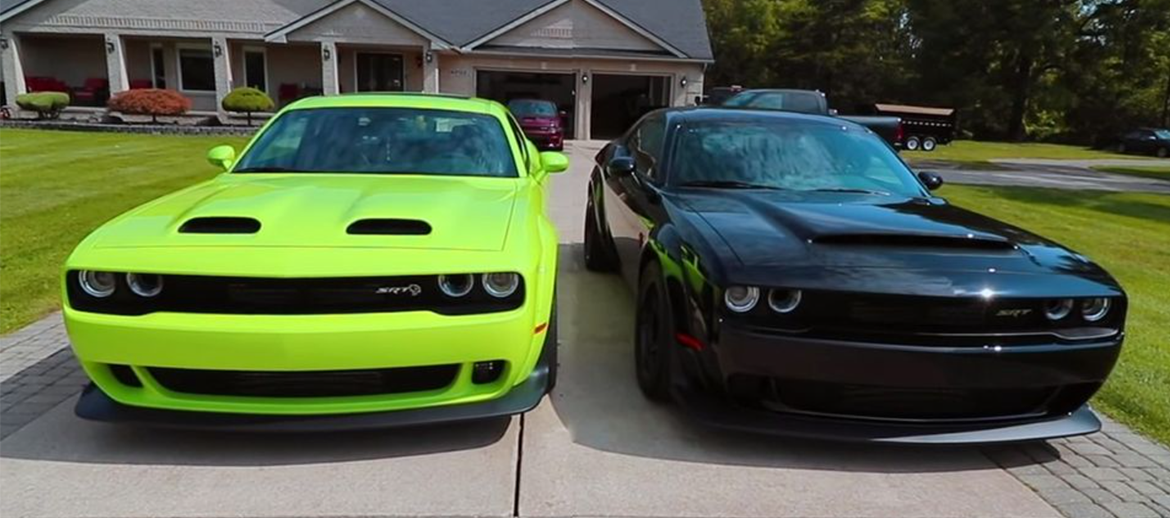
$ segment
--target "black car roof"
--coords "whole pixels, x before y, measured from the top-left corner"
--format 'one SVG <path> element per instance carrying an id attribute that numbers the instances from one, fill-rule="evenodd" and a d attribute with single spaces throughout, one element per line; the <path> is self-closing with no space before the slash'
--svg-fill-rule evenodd
<path id="1" fill-rule="evenodd" d="M 670 122 L 725 121 L 741 121 L 766 120 L 796 125 L 821 125 L 830 126 L 863 127 L 850 121 L 836 117 L 831 116 L 772 110 L 726 107 L 691 107 L 687 108 L 673 108 L 662 110 Z"/>

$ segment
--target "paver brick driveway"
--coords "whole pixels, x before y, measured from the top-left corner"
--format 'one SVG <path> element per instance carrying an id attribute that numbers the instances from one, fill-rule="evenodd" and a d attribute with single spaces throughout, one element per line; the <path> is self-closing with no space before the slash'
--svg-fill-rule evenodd
<path id="1" fill-rule="evenodd" d="M 1157 516 L 1168 511 L 1170 452 L 1110 423 L 1110 435 L 1022 447 L 976 448 L 918 448 L 832 444 L 723 433 L 695 426 L 669 408 L 647 403 L 638 392 L 632 371 L 632 298 L 618 278 L 585 272 L 580 255 L 583 192 L 594 147 L 571 145 L 574 169 L 556 179 L 551 209 L 562 230 L 560 289 L 561 376 L 555 395 L 523 417 L 453 426 L 377 432 L 304 435 L 236 435 L 118 428 L 81 421 L 72 416 L 73 395 L 82 379 L 71 363 L 56 316 L 6 339 L 0 350 L 3 359 L 4 437 L 0 444 L 0 516 L 587 516 L 962 517 Z"/>

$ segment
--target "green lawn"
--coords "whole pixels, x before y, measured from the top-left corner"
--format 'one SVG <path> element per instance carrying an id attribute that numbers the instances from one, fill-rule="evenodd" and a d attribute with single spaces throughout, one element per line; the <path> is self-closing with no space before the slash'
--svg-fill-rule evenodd
<path id="1" fill-rule="evenodd" d="M 1038 143 L 1014 143 L 961 140 L 944 146 L 940 146 L 933 152 L 902 152 L 903 157 L 909 161 L 939 161 L 958 162 L 971 168 L 996 168 L 988 162 L 993 159 L 1066 159 L 1070 160 L 1093 159 L 1136 159 L 1149 158 L 1138 155 L 1126 155 L 1078 146 Z"/>
<path id="2" fill-rule="evenodd" d="M 6 333 L 21 327 L 58 307 L 59 273 L 64 260 L 73 247 L 92 230 L 107 220 L 141 203 L 215 175 L 217 171 L 205 161 L 205 151 L 214 145 L 228 143 L 241 148 L 246 139 L 235 137 L 154 136 L 10 129 L 0 128 L 0 259 L 0 333 Z"/>
<path id="3" fill-rule="evenodd" d="M 957 204 L 1015 224 L 1055 240 L 1089 256 L 1110 271 L 1123 285 L 1130 297 L 1127 341 L 1121 358 L 1109 382 L 1094 400 L 1094 405 L 1111 416 L 1170 445 L 1170 330 L 1170 229 L 1170 196 L 1153 194 L 1091 192 L 1025 188 L 998 188 L 948 185 L 939 193 Z"/>
<path id="4" fill-rule="evenodd" d="M 1093 169 L 1099 171 L 1120 174 L 1166 180 L 1170 181 L 1170 164 L 1147 167 L 1094 167 Z"/>

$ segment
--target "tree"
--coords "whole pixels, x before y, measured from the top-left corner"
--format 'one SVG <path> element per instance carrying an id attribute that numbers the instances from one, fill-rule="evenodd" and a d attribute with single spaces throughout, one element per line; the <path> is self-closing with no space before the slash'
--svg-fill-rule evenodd
<path id="1" fill-rule="evenodd" d="M 36 112 L 38 119 L 53 119 L 57 118 L 62 110 L 69 106 L 71 100 L 69 94 L 62 92 L 33 92 L 18 95 L 15 99 L 16 105 L 23 109 Z"/>
<path id="2" fill-rule="evenodd" d="M 191 100 L 173 90 L 159 89 L 134 89 L 118 93 L 109 100 L 108 107 L 113 110 L 128 114 L 150 115 L 153 123 L 157 123 L 157 117 L 161 115 L 168 116 L 175 116 L 184 114 L 191 109 Z"/>
<path id="3" fill-rule="evenodd" d="M 275 106 L 273 100 L 264 92 L 256 88 L 250 87 L 240 87 L 231 91 L 223 100 L 221 104 L 226 111 L 241 113 L 246 113 L 247 125 L 252 126 L 252 113 L 268 111 L 272 110 Z"/>

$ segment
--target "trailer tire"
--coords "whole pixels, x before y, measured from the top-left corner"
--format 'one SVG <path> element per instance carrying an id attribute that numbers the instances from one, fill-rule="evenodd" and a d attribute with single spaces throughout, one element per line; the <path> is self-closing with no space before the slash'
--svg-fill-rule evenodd
<path id="1" fill-rule="evenodd" d="M 926 152 L 934 152 L 937 146 L 937 140 L 933 137 L 926 137 L 922 142 L 922 150 Z"/>
<path id="2" fill-rule="evenodd" d="M 921 146 L 921 142 L 918 136 L 912 136 L 906 139 L 905 146 L 906 150 L 911 151 L 918 151 Z"/>

